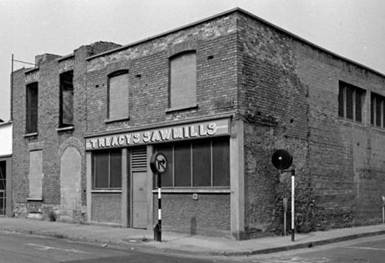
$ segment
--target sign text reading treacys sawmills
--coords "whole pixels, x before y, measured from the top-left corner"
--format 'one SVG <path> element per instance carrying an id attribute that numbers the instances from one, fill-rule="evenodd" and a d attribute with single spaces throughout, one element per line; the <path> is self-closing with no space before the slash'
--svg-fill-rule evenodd
<path id="1" fill-rule="evenodd" d="M 99 149 L 120 147 L 144 144 L 149 144 L 160 143 L 170 141 L 182 140 L 198 138 L 202 138 L 221 135 L 225 135 L 229 134 L 229 121 L 227 118 L 222 120 L 218 120 L 184 125 L 173 126 L 155 129 L 144 130 L 104 136 L 89 138 L 86 139 L 86 150 L 92 150 Z"/>

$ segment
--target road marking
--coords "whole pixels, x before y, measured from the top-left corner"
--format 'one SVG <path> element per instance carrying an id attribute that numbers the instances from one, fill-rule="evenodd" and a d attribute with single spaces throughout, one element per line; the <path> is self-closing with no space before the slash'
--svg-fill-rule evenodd
<path id="1" fill-rule="evenodd" d="M 358 247 L 352 246 L 354 247 L 344 247 L 347 248 L 355 249 L 368 250 L 372 250 L 381 251 L 385 251 L 385 248 L 381 248 L 365 247 Z"/>
<path id="2" fill-rule="evenodd" d="M 30 246 L 38 250 L 44 251 L 53 250 L 63 251 L 65 252 L 76 253 L 91 254 L 85 251 L 74 249 L 73 248 L 69 249 L 57 247 L 48 246 L 34 243 L 26 243 L 26 245 Z"/>

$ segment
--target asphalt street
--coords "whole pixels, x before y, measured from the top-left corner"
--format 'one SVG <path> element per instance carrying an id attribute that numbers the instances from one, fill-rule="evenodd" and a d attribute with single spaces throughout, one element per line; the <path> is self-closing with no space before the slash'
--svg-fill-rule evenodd
<path id="1" fill-rule="evenodd" d="M 155 262 L 165 263 L 182 262 L 190 263 L 191 262 L 203 263 L 216 262 L 239 262 L 268 263 L 360 263 L 368 262 L 373 263 L 381 263 L 385 262 L 385 235 L 372 237 L 337 243 L 316 247 L 264 255 L 259 255 L 247 257 L 211 257 L 199 255 L 179 255 L 167 253 L 156 250 L 141 249 L 140 246 L 135 246 L 125 249 L 117 249 L 106 246 L 76 242 L 58 238 L 52 238 L 30 235 L 0 232 L 0 263 L 20 263 L 29 262 L 33 263 L 58 262 L 84 263 L 99 262 L 130 262 L 134 263 Z"/>
<path id="2" fill-rule="evenodd" d="M 158 262 L 162 263 L 187 262 L 207 263 L 212 262 L 226 262 L 218 259 L 202 258 L 198 258 L 194 256 L 170 255 L 163 253 L 153 253 L 149 251 L 141 251 L 136 247 L 125 249 L 117 249 L 89 244 L 69 241 L 57 238 L 49 238 L 37 236 L 1 232 L 0 235 L 0 263 L 44 263 L 48 262 L 52 263 L 59 262 L 83 263 L 94 262 L 109 262 L 107 263 L 124 262 L 140 263 L 149 262 Z"/>
<path id="3" fill-rule="evenodd" d="M 385 263 L 385 235 L 378 236 L 337 243 L 333 243 L 328 245 L 304 249 L 290 251 L 267 255 L 260 256 L 244 257 L 242 261 L 257 263 L 369 263 Z"/>

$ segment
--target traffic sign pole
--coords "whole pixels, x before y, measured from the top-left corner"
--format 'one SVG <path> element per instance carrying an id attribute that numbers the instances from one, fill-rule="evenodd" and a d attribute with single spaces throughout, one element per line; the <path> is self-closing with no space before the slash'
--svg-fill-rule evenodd
<path id="1" fill-rule="evenodd" d="M 291 174 L 291 241 L 295 241 L 295 201 L 295 169 L 292 169 Z"/>
<path id="2" fill-rule="evenodd" d="M 158 229 L 159 229 L 157 241 L 160 241 L 161 243 L 162 229 L 162 215 L 161 198 L 161 177 L 160 173 L 157 174 L 158 188 Z"/>
<path id="3" fill-rule="evenodd" d="M 162 222 L 162 216 L 161 195 L 161 177 L 162 173 L 166 172 L 167 168 L 167 159 L 165 155 L 161 153 L 155 153 L 151 158 L 150 163 L 150 167 L 153 172 L 157 177 L 158 197 L 158 222 L 154 229 L 154 240 L 159 241 L 161 242 Z"/>

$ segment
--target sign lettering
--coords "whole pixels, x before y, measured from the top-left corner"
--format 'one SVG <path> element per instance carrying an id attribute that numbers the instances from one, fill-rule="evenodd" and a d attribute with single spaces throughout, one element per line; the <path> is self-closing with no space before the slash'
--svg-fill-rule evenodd
<path id="1" fill-rule="evenodd" d="M 86 140 L 86 150 L 92 150 L 108 148 L 131 146 L 135 145 L 155 143 L 180 140 L 194 138 L 202 138 L 221 135 L 227 135 L 230 133 L 229 128 L 229 120 L 226 119 L 206 122 L 168 127 L 157 129 L 153 129 L 136 132 L 129 132 L 121 134 L 88 138 Z"/>

